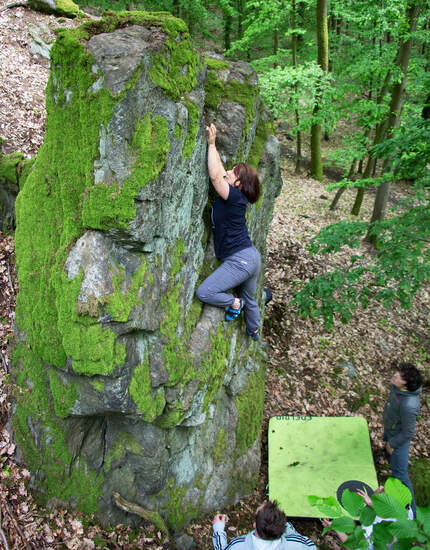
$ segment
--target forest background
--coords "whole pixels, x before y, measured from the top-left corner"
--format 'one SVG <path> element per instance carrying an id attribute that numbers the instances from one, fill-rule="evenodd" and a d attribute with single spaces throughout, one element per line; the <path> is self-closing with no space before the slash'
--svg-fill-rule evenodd
<path id="1" fill-rule="evenodd" d="M 265 430 L 268 418 L 276 414 L 361 415 L 368 419 L 375 459 L 380 480 L 389 473 L 381 455 L 381 416 L 394 360 L 411 360 L 429 375 L 430 175 L 430 57 L 429 2 L 424 0 L 335 1 L 319 0 L 219 0 L 212 2 L 186 0 L 133 2 L 105 0 L 91 0 L 90 5 L 80 4 L 81 9 L 95 16 L 106 10 L 138 9 L 170 11 L 187 22 L 197 48 L 250 62 L 258 72 L 263 96 L 274 117 L 282 146 L 284 189 L 278 201 L 269 239 L 267 284 L 274 292 L 274 300 L 266 310 L 265 337 L 270 349 L 263 432 L 263 461 L 259 484 L 254 495 L 228 510 L 230 518 L 229 537 L 249 530 L 255 506 L 264 498 L 267 475 L 267 454 Z M 38 510 L 27 488 L 28 473 L 13 462 L 13 444 L 3 428 L 0 449 L 2 491 L 0 502 L 3 529 L 12 548 L 30 547 L 105 548 L 162 548 L 164 536 L 150 526 L 137 532 L 123 527 L 108 533 L 77 514 Z M 33 157 L 44 138 L 43 75 L 49 73 L 45 59 L 23 51 L 29 46 L 28 23 L 44 21 L 51 33 L 54 27 L 79 24 L 17 7 L 1 12 L 2 80 L 0 87 L 1 129 L 4 153 L 19 151 Z M 13 235 L 2 235 L 0 274 L 2 278 L 2 425 L 9 413 L 7 340 L 12 331 L 14 296 L 17 288 L 13 251 Z M 428 398 L 424 392 L 422 413 L 412 454 L 418 496 L 427 505 L 430 498 L 428 461 L 430 436 Z M 210 548 L 210 518 L 202 518 L 187 529 L 199 548 Z M 320 529 L 315 522 L 296 522 L 298 530 L 312 537 L 320 548 L 337 548 L 333 537 L 320 538 Z M 18 48 L 8 57 L 8 46 Z M 26 62 L 16 63 L 19 54 Z"/>

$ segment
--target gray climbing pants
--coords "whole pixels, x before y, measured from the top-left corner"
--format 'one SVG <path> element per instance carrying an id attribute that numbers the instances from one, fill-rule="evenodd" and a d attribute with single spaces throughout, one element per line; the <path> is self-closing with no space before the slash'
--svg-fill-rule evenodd
<path id="1" fill-rule="evenodd" d="M 245 303 L 244 310 L 245 323 L 247 328 L 252 331 L 257 330 L 260 326 L 260 314 L 258 305 L 255 298 L 256 285 L 261 265 L 260 255 L 257 249 L 253 246 L 242 250 L 230 256 L 208 277 L 203 282 L 199 287 L 196 292 L 197 297 L 204 302 L 216 306 L 225 308 L 229 306 L 234 302 L 234 298 L 233 294 L 227 291 L 235 288 L 237 292 L 238 297 L 243 299 Z"/>

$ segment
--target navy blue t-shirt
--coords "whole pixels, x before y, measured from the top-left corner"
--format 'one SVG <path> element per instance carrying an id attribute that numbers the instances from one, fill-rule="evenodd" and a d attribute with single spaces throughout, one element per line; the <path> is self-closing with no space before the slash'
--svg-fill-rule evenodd
<path id="1" fill-rule="evenodd" d="M 214 244 L 216 257 L 223 261 L 232 254 L 244 249 L 253 246 L 249 237 L 246 222 L 246 210 L 248 201 L 244 194 L 236 187 L 230 186 L 228 198 L 225 200 L 219 196 L 213 204 L 211 214 L 212 228 L 214 236 Z"/>

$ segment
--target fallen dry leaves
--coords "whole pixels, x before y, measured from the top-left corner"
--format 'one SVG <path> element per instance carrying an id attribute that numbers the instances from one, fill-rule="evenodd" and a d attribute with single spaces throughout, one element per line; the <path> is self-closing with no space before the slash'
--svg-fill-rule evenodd
<path id="1" fill-rule="evenodd" d="M 255 509 L 264 498 L 267 481 L 267 424 L 270 417 L 278 414 L 315 415 L 362 415 L 368 420 L 378 474 L 383 477 L 389 471 L 381 456 L 381 418 L 383 405 L 388 393 L 393 361 L 409 359 L 428 371 L 430 353 L 428 288 L 423 290 L 410 310 L 406 311 L 395 305 L 389 311 L 376 303 L 365 311 L 358 309 L 348 326 L 337 323 L 329 333 L 321 322 L 300 318 L 289 304 L 298 286 L 331 265 L 348 263 L 349 255 L 347 250 L 335 257 L 308 256 L 306 246 L 312 236 L 323 226 L 348 217 L 353 192 L 345 192 L 335 213 L 327 209 L 334 192 L 328 193 L 322 184 L 304 175 L 295 176 L 291 162 L 285 154 L 282 168 L 284 181 L 283 191 L 277 201 L 268 241 L 266 284 L 273 292 L 273 300 L 266 309 L 264 334 L 269 350 L 262 443 L 262 464 L 257 488 L 252 495 L 226 510 L 229 516 L 228 537 L 250 531 Z M 36 505 L 29 487 L 30 473 L 15 461 L 15 446 L 6 428 L 11 406 L 8 396 L 9 375 L 8 340 L 12 337 L 17 283 L 15 268 L 13 237 L 0 234 L 0 492 L 1 527 L 6 535 L 10 550 L 63 548 L 71 550 L 116 549 L 132 550 L 137 549 L 159 550 L 170 546 L 152 525 L 136 530 L 120 525 L 112 530 L 104 530 L 91 518 L 85 520 L 73 510 L 45 510 Z M 43 15 L 23 8 L 0 11 L 0 135 L 8 140 L 3 147 L 4 152 L 20 151 L 33 156 L 43 141 L 45 116 L 44 91 L 48 76 L 48 61 L 29 52 L 28 24 L 43 21 L 52 30 L 58 26 L 75 26 L 76 22 Z M 411 454 L 412 458 L 429 457 L 430 431 L 428 397 L 425 392 L 420 420 Z M 199 549 L 211 548 L 211 513 L 191 523 L 186 530 Z M 322 543 L 320 523 L 312 521 L 294 521 L 295 527 L 318 543 Z M 373 196 L 370 192 L 365 198 L 362 214 L 363 219 L 369 219 Z M 326 548 L 336 550 L 341 547 L 333 536 L 324 537 Z M 406 190 L 398 188 L 393 191 L 393 200 L 397 200 Z M 353 379 L 349 373 L 353 369 L 357 376 Z M 5 0 L 0 0 L 0 9 L 6 5 Z M 345 128 L 338 130 L 338 136 L 345 132 Z"/>

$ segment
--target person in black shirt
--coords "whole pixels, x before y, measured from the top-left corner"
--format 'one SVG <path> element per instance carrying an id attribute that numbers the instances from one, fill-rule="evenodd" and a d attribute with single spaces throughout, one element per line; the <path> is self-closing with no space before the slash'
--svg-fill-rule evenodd
<path id="1" fill-rule="evenodd" d="M 225 320 L 231 321 L 238 317 L 243 309 L 248 334 L 255 340 L 259 338 L 260 318 L 259 308 L 254 295 L 261 264 L 259 253 L 250 240 L 246 224 L 246 209 L 248 203 L 255 203 L 260 195 L 260 183 L 256 171 L 245 163 L 238 163 L 230 170 L 225 170 L 216 147 L 216 126 L 212 124 L 206 128 L 208 144 L 208 167 L 210 179 L 219 196 L 212 206 L 211 217 L 216 257 L 223 262 L 197 289 L 196 295 L 202 302 L 225 308 Z M 227 291 L 237 288 L 237 297 Z"/>

